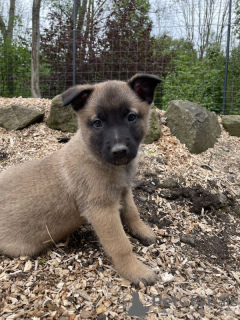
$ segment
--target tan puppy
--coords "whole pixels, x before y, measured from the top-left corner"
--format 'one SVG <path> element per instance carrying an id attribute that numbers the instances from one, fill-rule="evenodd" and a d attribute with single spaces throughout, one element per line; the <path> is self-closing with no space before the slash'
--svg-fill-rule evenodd
<path id="1" fill-rule="evenodd" d="M 115 268 L 123 277 L 137 284 L 141 281 L 147 285 L 153 284 L 156 280 L 156 274 L 138 260 L 132 252 L 132 248 L 123 228 L 122 223 L 128 227 L 132 235 L 137 238 L 145 245 L 149 245 L 155 242 L 155 236 L 151 229 L 141 221 L 132 196 L 131 185 L 136 167 L 138 147 L 147 131 L 150 106 L 153 100 L 155 87 L 162 80 L 155 76 L 137 74 L 127 82 L 115 81 L 109 81 L 93 85 L 78 85 L 67 90 L 62 96 L 64 106 L 70 103 L 77 114 L 80 128 L 74 137 L 60 150 L 40 160 L 34 160 L 9 169 L 0 174 L 0 252 L 7 255 L 14 256 L 27 255 L 32 256 L 39 253 L 54 242 L 58 241 L 86 222 L 92 225 L 106 252 L 112 260 Z"/>

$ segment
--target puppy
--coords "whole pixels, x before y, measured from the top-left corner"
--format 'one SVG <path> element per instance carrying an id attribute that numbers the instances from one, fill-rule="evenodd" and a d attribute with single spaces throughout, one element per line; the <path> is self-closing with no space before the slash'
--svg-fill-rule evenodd
<path id="1" fill-rule="evenodd" d="M 63 106 L 71 104 L 77 115 L 79 124 L 79 129 L 73 138 L 60 150 L 40 160 L 36 160 L 13 167 L 0 174 L 0 252 L 13 257 L 24 255 L 33 256 L 38 254 L 54 242 L 55 243 L 72 232 L 82 224 L 86 222 L 91 224 L 104 248 L 120 275 L 137 285 L 141 281 L 146 285 L 151 285 L 157 280 L 154 272 L 138 260 L 132 252 L 132 248 L 123 228 L 123 224 L 127 226 L 133 236 L 137 238 L 146 246 L 155 243 L 155 236 L 152 230 L 142 222 L 133 199 L 131 188 L 132 181 L 136 170 L 138 148 L 140 143 L 147 131 L 150 106 L 154 97 L 154 90 L 161 79 L 154 75 L 137 74 L 127 82 L 117 81 L 109 81 L 93 85 L 78 85 L 71 88 L 62 94 Z"/>

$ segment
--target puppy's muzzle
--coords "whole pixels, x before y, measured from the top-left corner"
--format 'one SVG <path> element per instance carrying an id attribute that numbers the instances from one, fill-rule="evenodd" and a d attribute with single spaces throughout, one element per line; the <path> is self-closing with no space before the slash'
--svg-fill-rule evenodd
<path id="1" fill-rule="evenodd" d="M 126 145 L 121 143 L 118 143 L 112 147 L 111 152 L 112 163 L 118 165 L 120 165 L 128 163 L 130 159 L 128 159 L 129 150 L 127 146 Z"/>

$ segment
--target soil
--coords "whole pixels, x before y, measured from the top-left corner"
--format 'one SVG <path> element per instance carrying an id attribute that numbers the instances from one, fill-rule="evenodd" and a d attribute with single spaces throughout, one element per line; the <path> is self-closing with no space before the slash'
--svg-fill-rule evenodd
<path id="1" fill-rule="evenodd" d="M 214 229 L 220 222 L 224 228 L 216 235 L 212 236 L 205 232 L 199 237 L 198 233 L 194 232 L 191 236 L 187 236 L 181 237 L 180 241 L 193 247 L 196 254 L 202 255 L 211 262 L 217 265 L 222 265 L 227 263 L 230 267 L 236 268 L 236 260 L 231 257 L 228 247 L 230 246 L 232 236 L 240 236 L 235 227 L 231 224 L 226 213 L 233 214 L 237 209 L 237 205 L 234 199 L 230 196 L 224 195 L 224 203 L 220 202 L 221 197 L 214 193 L 198 185 L 185 188 L 179 184 L 173 177 L 165 183 L 161 184 L 155 175 L 146 174 L 144 180 L 139 182 L 134 189 L 135 201 L 141 214 L 142 219 L 147 222 L 150 226 L 156 225 L 160 229 L 166 228 L 166 236 L 168 235 L 169 227 L 174 224 L 174 219 L 169 219 L 166 217 L 168 214 L 161 213 L 157 216 L 158 207 L 155 201 L 151 200 L 151 195 L 155 193 L 171 202 L 177 203 L 178 206 L 182 207 L 189 206 L 189 211 L 196 214 L 199 222 L 204 217 Z M 176 226 L 183 232 L 182 224 Z"/>

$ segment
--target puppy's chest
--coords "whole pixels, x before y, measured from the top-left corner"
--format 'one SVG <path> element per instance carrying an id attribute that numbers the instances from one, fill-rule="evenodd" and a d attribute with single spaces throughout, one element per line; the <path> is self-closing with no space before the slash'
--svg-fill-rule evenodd
<path id="1" fill-rule="evenodd" d="M 131 187 L 131 180 L 129 175 L 123 174 L 108 174 L 104 175 L 104 172 L 90 176 L 79 184 L 78 190 L 76 194 L 76 198 L 82 215 L 85 215 L 99 207 L 105 208 L 114 204 L 115 203 L 120 203 L 121 196 L 125 190 Z"/>
<path id="2" fill-rule="evenodd" d="M 109 172 L 105 173 L 104 171 L 99 174 L 99 178 L 97 182 L 95 180 L 95 185 L 96 183 L 98 184 L 98 188 L 102 190 L 104 192 L 120 192 L 124 189 L 129 188 L 132 186 L 133 176 L 134 176 L 133 172 L 125 170 L 121 170 L 117 171 Z"/>
<path id="3" fill-rule="evenodd" d="M 124 172 L 124 174 L 116 175 L 110 178 L 107 183 L 108 188 L 112 190 L 116 190 L 118 192 L 122 192 L 123 189 L 131 188 L 132 184 L 132 182 L 133 178 L 131 173 Z"/>

